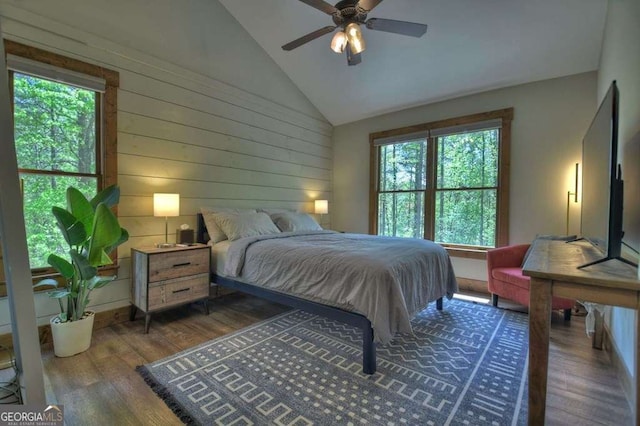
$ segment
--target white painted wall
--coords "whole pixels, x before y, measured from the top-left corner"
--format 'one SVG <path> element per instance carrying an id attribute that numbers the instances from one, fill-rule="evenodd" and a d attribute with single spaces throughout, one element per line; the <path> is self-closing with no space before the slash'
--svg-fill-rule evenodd
<path id="1" fill-rule="evenodd" d="M 176 192 L 181 194 L 181 217 L 169 218 L 170 240 L 175 239 L 175 230 L 183 222 L 195 227 L 195 215 L 201 205 L 289 207 L 311 211 L 313 198 L 332 199 L 332 128 L 272 60 L 216 0 L 190 0 L 186 2 L 171 0 L 56 0 L 4 1 L 0 1 L 0 15 L 3 37 L 113 69 L 120 73 L 120 89 L 118 93 L 118 178 L 122 193 L 119 211 L 121 222 L 131 235 L 130 241 L 119 249 L 118 281 L 93 293 L 91 306 L 98 311 L 128 306 L 130 290 L 130 247 L 150 246 L 164 239 L 164 218 L 152 217 L 152 193 L 157 192 Z M 35 296 L 38 320 L 41 325 L 57 312 L 57 304 L 42 293 Z M 0 334 L 11 330 L 6 300 L 0 300 Z"/>
<path id="2" fill-rule="evenodd" d="M 340 126 L 334 128 L 334 208 L 332 220 L 335 229 L 363 233 L 368 232 L 369 162 L 369 133 L 514 106 L 514 119 L 512 125 L 510 192 L 510 243 L 531 242 L 537 234 L 565 234 L 567 191 L 572 188 L 574 165 L 581 159 L 581 141 L 595 111 L 596 105 L 596 73 L 592 72 L 578 75 L 511 87 L 414 108 Z M 486 261 L 452 258 L 457 276 L 486 281 Z M 571 204 L 571 233 L 579 232 L 579 204 Z"/>
<path id="3" fill-rule="evenodd" d="M 638 162 L 639 158 L 625 158 L 624 153 L 627 146 L 640 144 L 640 44 L 640 2 L 636 0 L 609 0 L 608 13 L 598 77 L 597 93 L 599 101 L 603 98 L 612 80 L 616 80 L 620 94 L 619 147 L 619 160 L 622 164 L 623 176 L 625 180 L 625 211 L 624 222 L 625 226 L 638 219 L 639 205 L 632 206 L 628 204 L 630 198 L 627 190 L 638 191 L 640 183 L 636 181 L 629 181 L 625 176 L 625 172 L 629 167 L 629 161 Z M 614 308 L 608 323 L 616 347 L 623 359 L 630 376 L 635 377 L 639 373 L 634 371 L 634 362 L 635 346 L 633 338 L 636 324 L 634 311 L 620 308 Z"/>

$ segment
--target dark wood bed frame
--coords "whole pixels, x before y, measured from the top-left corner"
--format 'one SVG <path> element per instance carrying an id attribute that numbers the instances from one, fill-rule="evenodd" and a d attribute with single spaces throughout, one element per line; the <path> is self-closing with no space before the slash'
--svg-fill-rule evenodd
<path id="1" fill-rule="evenodd" d="M 217 275 L 212 270 L 211 275 L 211 282 L 224 287 L 231 288 L 258 297 L 328 318 L 332 320 L 336 320 L 361 329 L 363 334 L 363 373 L 373 375 L 376 371 L 376 353 L 373 330 L 370 321 L 363 315 L 289 295 L 279 292 L 270 290 L 261 286 L 249 284 Z M 202 214 L 197 213 L 197 222 L 196 241 L 200 243 L 207 243 L 209 239 Z M 436 302 L 437 309 L 442 311 L 443 301 L 440 297 Z"/>

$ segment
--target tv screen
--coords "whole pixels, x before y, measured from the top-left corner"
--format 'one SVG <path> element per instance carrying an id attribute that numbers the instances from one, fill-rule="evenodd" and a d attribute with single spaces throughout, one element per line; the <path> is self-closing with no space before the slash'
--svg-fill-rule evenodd
<path id="1" fill-rule="evenodd" d="M 621 253 L 623 233 L 622 223 L 623 219 L 623 195 L 624 191 L 620 165 L 618 163 L 618 120 L 619 96 L 616 82 L 613 81 L 602 102 L 583 140 L 583 156 L 581 228 L 582 237 L 588 240 L 601 252 L 604 257 L 596 261 L 580 266 L 580 268 L 612 259 L 618 259 L 627 263 L 633 263 L 621 257 Z"/>
<path id="2" fill-rule="evenodd" d="M 619 232 L 610 228 L 612 216 L 612 208 L 617 207 L 612 205 L 612 196 L 615 190 L 617 162 L 617 111 L 618 95 L 615 80 L 605 96 L 583 140 L 582 171 L 582 194 L 581 231 L 582 237 L 588 240 L 605 255 L 609 254 L 611 232 Z"/>

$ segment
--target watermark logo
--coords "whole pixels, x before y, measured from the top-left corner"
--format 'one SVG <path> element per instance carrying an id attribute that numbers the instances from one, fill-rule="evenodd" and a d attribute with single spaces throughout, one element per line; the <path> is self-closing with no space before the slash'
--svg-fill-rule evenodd
<path id="1" fill-rule="evenodd" d="M 33 404 L 21 405 L 4 405 L 0 404 L 0 426 L 64 426 L 64 409 L 63 405 L 37 405 Z"/>

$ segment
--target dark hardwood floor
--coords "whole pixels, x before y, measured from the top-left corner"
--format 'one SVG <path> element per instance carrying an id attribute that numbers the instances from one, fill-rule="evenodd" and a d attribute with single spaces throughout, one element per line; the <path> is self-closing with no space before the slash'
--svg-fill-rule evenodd
<path id="1" fill-rule="evenodd" d="M 210 301 L 210 316 L 204 315 L 198 306 L 186 306 L 154 315 L 148 335 L 143 334 L 144 321 L 139 314 L 137 321 L 122 323 L 94 331 L 92 346 L 88 351 L 70 358 L 55 358 L 50 344 L 43 347 L 43 359 L 48 396 L 64 406 L 66 425 L 162 425 L 181 424 L 179 420 L 145 383 L 135 370 L 136 366 L 154 361 L 285 311 L 286 307 L 239 294 L 232 294 Z M 570 323 L 564 323 L 560 314 L 554 314 L 552 320 L 548 398 L 547 403 L 547 425 L 585 424 L 632 424 L 631 413 L 618 380 L 606 353 L 591 348 L 591 340 L 585 336 L 584 317 L 574 317 Z M 501 300 L 500 306 L 519 311 L 523 308 Z"/>

